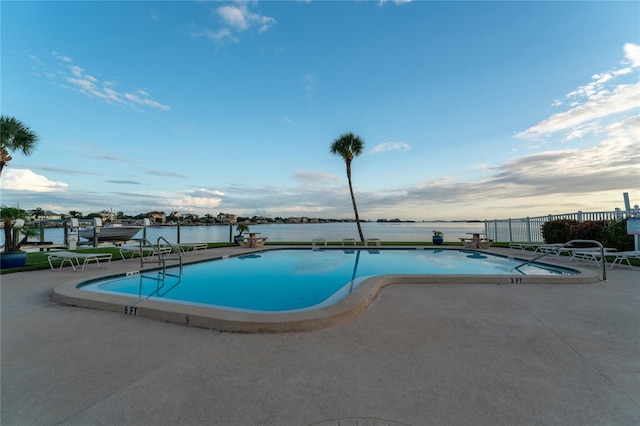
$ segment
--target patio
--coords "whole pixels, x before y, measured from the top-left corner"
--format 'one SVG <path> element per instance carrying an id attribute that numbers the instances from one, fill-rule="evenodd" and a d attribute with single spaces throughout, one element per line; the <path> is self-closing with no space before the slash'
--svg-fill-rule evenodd
<path id="1" fill-rule="evenodd" d="M 283 334 L 223 333 L 108 312 L 52 303 L 48 297 L 57 285 L 79 275 L 70 269 L 1 275 L 1 402 L 2 424 L 201 424 L 234 425 L 404 424 L 417 425 L 640 424 L 640 269 L 618 267 L 607 271 L 608 281 L 585 285 L 487 285 L 465 284 L 397 285 L 386 288 L 363 314 L 346 324 L 314 332 Z M 88 268 L 82 273 L 88 278 L 139 268 L 139 262 L 112 262 L 108 271 Z M 247 249 L 231 248 L 208 250 L 219 255 Z"/>

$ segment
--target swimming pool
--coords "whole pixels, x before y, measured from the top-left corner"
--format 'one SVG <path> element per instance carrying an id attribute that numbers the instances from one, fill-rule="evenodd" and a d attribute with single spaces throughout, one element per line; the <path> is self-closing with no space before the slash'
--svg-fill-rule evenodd
<path id="1" fill-rule="evenodd" d="M 270 249 L 237 256 L 189 264 L 181 270 L 174 268 L 140 271 L 90 282 L 81 282 L 54 294 L 54 298 L 67 303 L 95 307 L 117 310 L 129 315 L 144 314 L 166 320 L 211 328 L 241 331 L 285 331 L 316 328 L 349 318 L 364 309 L 384 286 L 396 283 L 478 283 L 509 284 L 576 281 L 587 282 L 578 270 L 534 263 L 514 270 L 523 260 L 478 251 L 450 249 L 412 249 L 348 250 Z"/>
<path id="2" fill-rule="evenodd" d="M 523 262 L 495 255 L 461 250 L 334 250 L 274 250 L 195 264 L 184 267 L 181 274 L 179 268 L 170 268 L 164 273 L 160 270 L 81 286 L 82 290 L 135 296 L 141 299 L 153 299 L 233 310 L 260 313 L 289 312 L 325 307 L 343 300 L 367 277 L 389 274 L 473 274 L 478 275 L 501 274 L 512 274 L 512 269 Z M 575 270 L 528 265 L 516 271 L 522 275 L 576 275 Z"/>

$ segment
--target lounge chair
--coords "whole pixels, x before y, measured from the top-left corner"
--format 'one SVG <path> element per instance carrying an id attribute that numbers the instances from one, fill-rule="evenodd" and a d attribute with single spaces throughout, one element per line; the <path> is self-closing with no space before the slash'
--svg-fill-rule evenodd
<path id="1" fill-rule="evenodd" d="M 519 242 L 510 242 L 510 248 L 514 250 L 518 249 L 524 252 L 528 251 L 532 251 L 534 252 L 544 243 L 539 243 Z"/>
<path id="2" fill-rule="evenodd" d="M 551 243 L 549 244 L 543 244 L 539 245 L 535 248 L 534 253 L 545 254 L 555 254 L 557 259 L 559 260 L 562 253 L 571 254 L 572 247 L 565 247 L 565 243 Z"/>
<path id="3" fill-rule="evenodd" d="M 171 253 L 171 247 L 167 246 L 160 246 L 159 248 L 155 246 L 145 246 L 141 247 L 137 246 L 121 246 L 119 250 L 122 260 L 126 261 L 130 261 L 137 254 L 144 258 L 148 258 L 160 254 L 167 254 Z"/>
<path id="4" fill-rule="evenodd" d="M 66 251 L 61 251 L 57 252 L 51 252 L 48 256 L 48 261 L 51 268 L 53 271 L 55 269 L 51 260 L 62 260 L 59 266 L 59 270 L 64 266 L 65 262 L 69 262 L 74 271 L 83 271 L 88 263 L 92 262 L 96 262 L 98 268 L 107 268 L 112 258 L 112 254 L 108 253 L 78 253 Z M 101 267 L 100 261 L 107 261 L 106 265 Z M 80 262 L 82 260 L 82 265 Z"/>
<path id="5" fill-rule="evenodd" d="M 625 252 L 606 253 L 607 256 L 614 256 L 614 258 L 609 268 L 609 269 L 613 268 L 617 264 L 622 265 L 623 261 L 627 263 L 629 267 L 633 267 L 632 266 L 629 260 L 631 258 L 636 259 L 640 259 L 640 251 L 623 251 Z"/>
<path id="6" fill-rule="evenodd" d="M 367 238 L 365 241 L 365 246 L 373 245 L 377 247 L 380 247 L 381 243 L 381 240 L 378 238 Z"/>
<path id="7" fill-rule="evenodd" d="M 347 244 L 351 245 L 356 246 L 356 240 L 353 238 L 343 238 L 342 241 L 342 246 L 344 246 Z"/>
<path id="8" fill-rule="evenodd" d="M 575 261 L 577 262 L 581 260 L 587 261 L 587 265 L 590 265 L 593 260 L 599 267 L 602 260 L 601 253 L 603 253 L 605 257 L 605 263 L 606 261 L 606 256 L 614 256 L 618 253 L 614 249 L 610 248 L 604 248 L 602 252 L 600 248 L 570 248 L 572 249 L 567 249 L 570 253 L 571 257 L 570 257 L 569 261 Z"/>
<path id="9" fill-rule="evenodd" d="M 207 249 L 208 245 L 205 243 L 182 243 L 177 245 L 178 248 L 182 254 L 186 254 L 188 251 L 195 252 Z"/>
<path id="10" fill-rule="evenodd" d="M 327 245 L 327 242 L 325 238 L 317 237 L 319 238 L 314 238 L 312 241 L 312 248 L 316 248 L 316 246 L 321 244 L 325 246 Z"/>

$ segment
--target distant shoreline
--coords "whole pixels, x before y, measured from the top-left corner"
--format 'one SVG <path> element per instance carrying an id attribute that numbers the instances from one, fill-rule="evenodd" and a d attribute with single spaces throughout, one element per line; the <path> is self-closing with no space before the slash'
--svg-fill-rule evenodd
<path id="1" fill-rule="evenodd" d="M 297 224 L 301 225 L 314 224 L 356 223 L 356 220 L 340 219 L 318 219 L 317 221 L 299 222 L 278 221 L 274 220 L 267 220 L 243 222 L 251 226 L 260 225 L 284 225 Z M 389 224 L 400 223 L 404 224 L 409 223 L 484 223 L 484 220 L 402 220 L 394 219 L 390 220 L 384 219 L 376 220 L 361 220 L 360 223 L 385 223 Z M 229 226 L 229 223 L 210 223 L 202 221 L 190 221 L 188 222 L 152 223 L 148 227 L 175 227 L 179 225 L 182 227 L 191 226 Z M 32 225 L 39 227 L 42 222 L 44 228 L 56 228 L 65 226 L 69 219 L 36 219 L 26 223 L 26 227 L 34 227 Z M 93 226 L 93 218 L 88 219 L 79 219 L 81 227 L 88 227 Z M 122 222 L 134 224 L 140 222 L 144 219 L 122 219 Z M 109 222 L 103 220 L 103 224 L 107 225 Z M 4 222 L 0 220 L 0 226 L 3 226 Z M 238 224 L 233 222 L 232 227 Z M 120 219 L 113 222 L 119 223 Z"/>

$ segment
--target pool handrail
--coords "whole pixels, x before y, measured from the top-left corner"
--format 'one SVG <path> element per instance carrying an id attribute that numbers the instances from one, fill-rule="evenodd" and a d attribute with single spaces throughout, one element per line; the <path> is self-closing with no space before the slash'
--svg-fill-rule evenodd
<path id="1" fill-rule="evenodd" d="M 157 240 L 158 252 L 158 256 L 162 264 L 164 273 L 166 270 L 166 259 L 165 255 L 168 253 L 164 253 L 160 250 L 161 244 L 161 240 L 164 241 L 164 245 L 168 246 L 173 250 L 168 254 L 174 253 L 178 255 L 180 269 L 181 271 L 183 266 L 182 261 L 182 252 L 179 247 L 171 243 L 165 238 L 161 236 Z"/>
<path id="2" fill-rule="evenodd" d="M 598 241 L 594 240 L 589 240 L 575 239 L 567 242 L 562 245 L 551 251 L 547 251 L 542 254 L 519 265 L 513 268 L 512 270 L 516 270 L 528 264 L 532 263 L 545 256 L 552 253 L 557 253 L 562 249 L 570 246 L 574 243 L 592 243 L 599 247 L 600 251 L 601 260 L 602 276 L 602 281 L 606 281 L 606 263 L 604 246 Z"/>
<path id="3" fill-rule="evenodd" d="M 178 246 L 169 242 L 165 237 L 159 237 L 155 245 L 147 239 L 143 237 L 139 241 L 141 269 L 145 262 L 143 247 L 146 245 L 155 248 L 155 253 L 158 257 L 157 263 L 162 265 L 164 272 L 166 269 L 166 255 L 169 254 L 174 253 L 178 255 L 180 270 L 183 266 L 182 259 L 182 252 Z M 164 249 L 168 246 L 170 250 L 168 252 Z M 155 262 L 157 261 L 151 261 L 147 260 L 146 262 Z M 163 241 L 163 244 L 160 242 Z"/>

